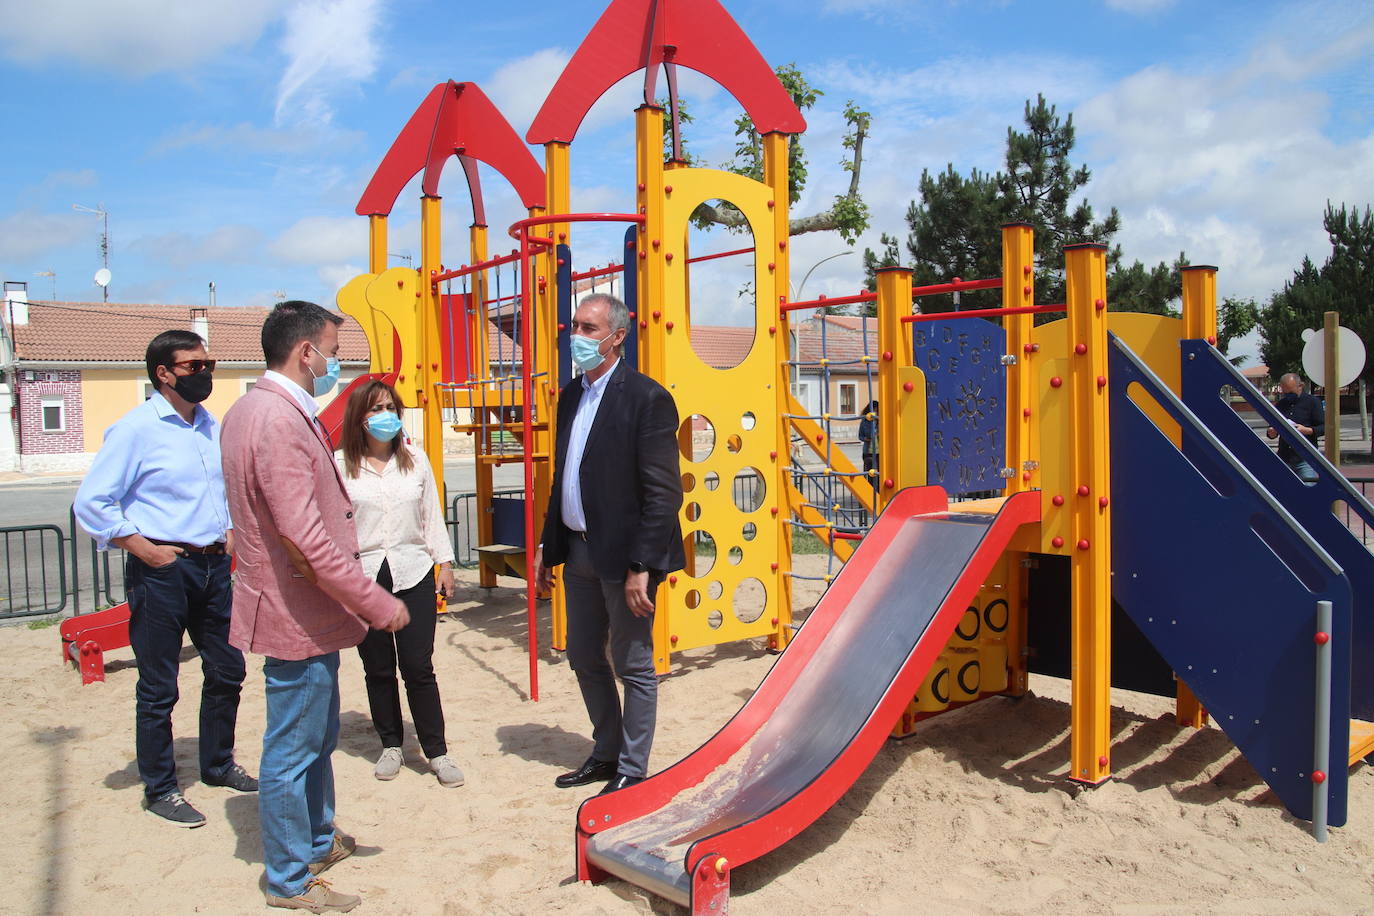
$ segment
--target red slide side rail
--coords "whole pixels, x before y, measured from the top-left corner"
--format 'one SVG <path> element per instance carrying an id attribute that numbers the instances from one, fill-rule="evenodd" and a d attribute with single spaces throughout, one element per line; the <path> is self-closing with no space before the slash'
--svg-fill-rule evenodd
<path id="1" fill-rule="evenodd" d="M 587 837 L 655 812 L 685 790 L 700 783 L 745 745 L 776 711 L 858 592 L 877 558 L 883 554 L 910 517 L 948 511 L 947 497 L 940 487 L 903 489 L 891 502 L 852 559 L 847 563 L 797 636 L 752 697 L 724 727 L 696 751 L 650 780 L 605 796 L 594 796 L 580 806 L 577 821 L 578 876 L 585 879 L 595 876 L 583 853 Z M 703 858 L 723 856 L 732 868 L 779 847 L 822 815 L 852 784 L 872 760 L 973 598 L 1017 529 L 1040 519 L 1040 497 L 1035 491 L 1009 496 L 976 552 L 948 592 L 930 626 L 852 742 L 822 775 L 779 807 L 736 828 L 696 841 L 686 856 L 687 874 L 694 875 Z"/>

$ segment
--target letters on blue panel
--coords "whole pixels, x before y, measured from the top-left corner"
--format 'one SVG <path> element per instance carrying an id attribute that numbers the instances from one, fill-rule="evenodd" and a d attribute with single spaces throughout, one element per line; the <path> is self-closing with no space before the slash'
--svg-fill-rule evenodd
<path id="1" fill-rule="evenodd" d="M 913 327 L 914 362 L 926 377 L 927 403 L 928 483 L 942 486 L 950 495 L 1003 489 L 1005 405 L 1006 369 L 1000 359 L 1005 353 L 1005 333 L 1000 326 L 980 318 L 953 318 L 946 320 L 916 323 Z"/>

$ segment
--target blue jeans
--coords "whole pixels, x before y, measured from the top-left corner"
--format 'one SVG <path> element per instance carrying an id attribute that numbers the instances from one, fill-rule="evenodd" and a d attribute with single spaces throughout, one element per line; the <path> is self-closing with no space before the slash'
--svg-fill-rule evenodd
<path id="1" fill-rule="evenodd" d="M 268 894 L 285 897 L 302 894 L 311 877 L 306 866 L 327 856 L 332 844 L 335 797 L 331 757 L 338 743 L 340 701 L 338 680 L 339 652 L 293 661 L 266 657 L 264 664 L 267 713 L 259 778 L 259 801 Z"/>
<path id="2" fill-rule="evenodd" d="M 203 677 L 199 722 L 199 764 L 202 779 L 219 780 L 233 763 L 237 710 L 246 669 L 243 654 L 227 642 L 231 607 L 230 557 L 223 555 L 186 554 L 165 567 L 150 567 L 129 553 L 126 559 L 125 573 L 130 609 L 129 639 L 140 672 L 136 688 L 136 753 L 139 772 L 150 800 L 178 790 L 173 748 L 172 711 L 179 697 L 178 682 L 180 654 L 186 633 L 200 654 Z"/>

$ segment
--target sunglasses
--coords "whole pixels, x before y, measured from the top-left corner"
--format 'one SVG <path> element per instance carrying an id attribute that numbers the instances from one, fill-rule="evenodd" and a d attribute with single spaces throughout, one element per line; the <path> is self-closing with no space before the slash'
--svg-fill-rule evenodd
<path id="1" fill-rule="evenodd" d="M 214 359 L 192 359 L 173 362 L 170 366 L 183 368 L 187 369 L 189 375 L 193 375 L 198 374 L 203 371 L 213 372 L 218 362 Z"/>

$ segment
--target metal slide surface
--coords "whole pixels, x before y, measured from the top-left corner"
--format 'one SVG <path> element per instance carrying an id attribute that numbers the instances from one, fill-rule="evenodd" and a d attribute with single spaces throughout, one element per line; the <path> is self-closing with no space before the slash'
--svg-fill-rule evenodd
<path id="1" fill-rule="evenodd" d="M 726 857 L 732 867 L 767 853 L 809 825 L 843 794 L 871 760 L 1017 527 L 1039 519 L 1038 493 L 1019 494 L 1003 501 L 997 514 L 946 512 L 944 492 L 934 486 L 903 491 L 888 507 L 750 700 L 719 733 L 689 757 L 645 782 L 613 794 L 589 799 L 579 812 L 579 832 L 587 863 L 684 905 L 690 904 L 692 870 L 706 855 Z"/>

